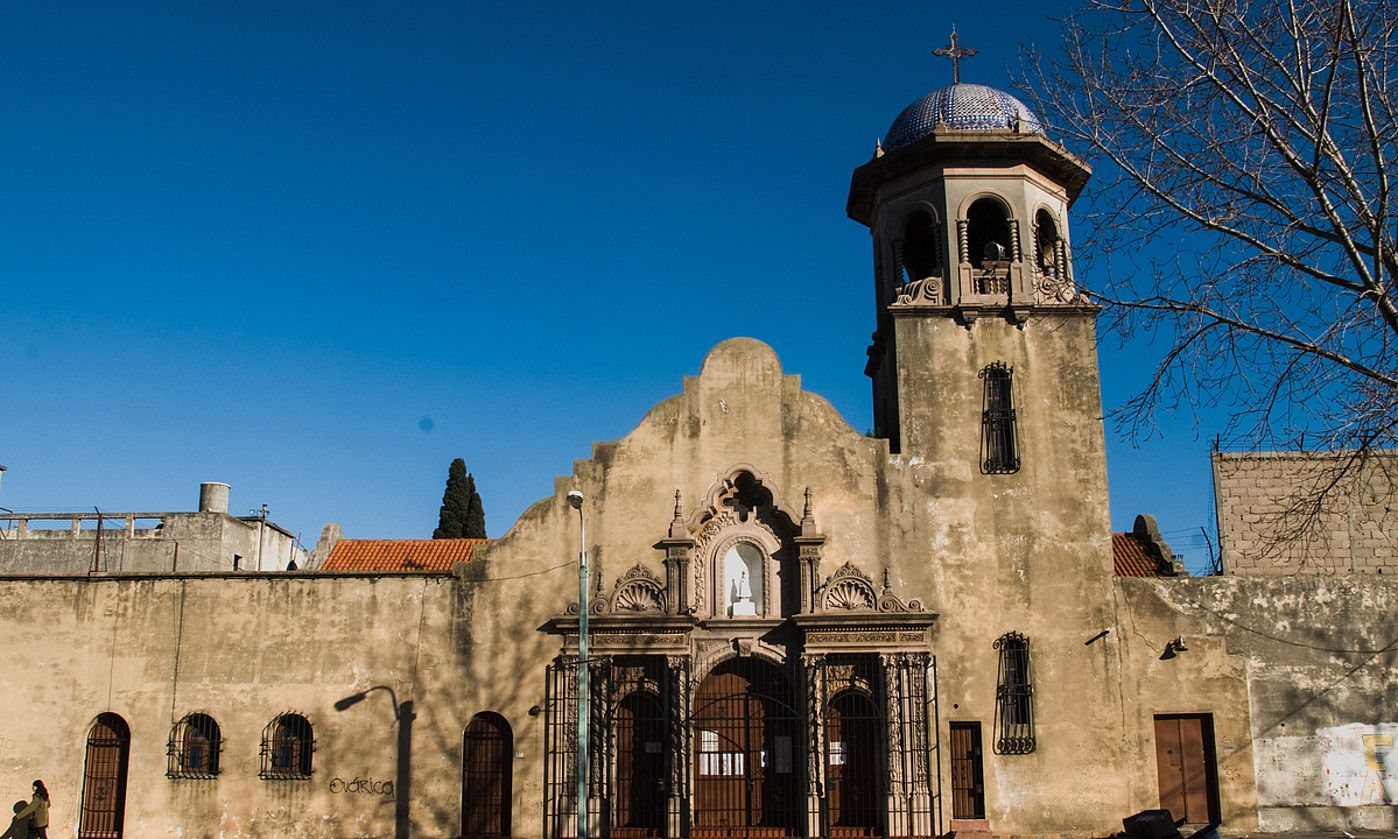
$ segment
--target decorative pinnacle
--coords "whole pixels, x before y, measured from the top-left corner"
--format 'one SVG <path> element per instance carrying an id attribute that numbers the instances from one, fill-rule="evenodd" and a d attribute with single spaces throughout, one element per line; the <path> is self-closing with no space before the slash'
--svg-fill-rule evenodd
<path id="1" fill-rule="evenodd" d="M 682 519 L 681 498 L 681 493 L 679 489 L 676 489 L 675 494 L 674 521 L 679 521 Z"/>
<path id="2" fill-rule="evenodd" d="M 964 58 L 968 58 L 976 55 L 978 51 L 976 48 L 963 48 L 960 44 L 959 38 L 954 23 L 950 38 L 950 42 L 947 47 L 937 48 L 932 51 L 933 55 L 950 58 L 953 69 L 953 84 L 960 84 L 959 71 L 959 61 Z"/>
<path id="3" fill-rule="evenodd" d="M 805 488 L 804 497 L 804 502 L 803 520 L 808 520 L 812 518 L 812 492 L 809 486 Z"/>

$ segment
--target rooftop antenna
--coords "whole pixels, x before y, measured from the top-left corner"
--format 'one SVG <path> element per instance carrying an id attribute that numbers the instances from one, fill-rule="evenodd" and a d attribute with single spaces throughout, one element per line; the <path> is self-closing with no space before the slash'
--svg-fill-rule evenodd
<path id="1" fill-rule="evenodd" d="M 946 57 L 951 60 L 953 69 L 953 84 L 960 84 L 959 69 L 959 61 L 964 58 L 968 58 L 976 55 L 978 51 L 976 48 L 963 48 L 960 43 L 954 23 L 950 38 L 949 46 L 934 49 L 931 54 L 941 57 Z"/>

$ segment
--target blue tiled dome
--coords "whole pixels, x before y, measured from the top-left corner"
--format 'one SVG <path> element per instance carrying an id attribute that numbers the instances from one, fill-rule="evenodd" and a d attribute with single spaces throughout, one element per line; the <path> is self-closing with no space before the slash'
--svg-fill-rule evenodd
<path id="1" fill-rule="evenodd" d="M 1044 134 L 1045 129 L 1038 117 L 1013 95 L 984 85 L 963 83 L 949 86 L 932 92 L 915 101 L 902 111 L 889 129 L 882 145 L 887 151 L 903 147 L 931 134 L 938 123 L 954 130 L 1013 130 L 1018 124 L 1023 132 Z"/>

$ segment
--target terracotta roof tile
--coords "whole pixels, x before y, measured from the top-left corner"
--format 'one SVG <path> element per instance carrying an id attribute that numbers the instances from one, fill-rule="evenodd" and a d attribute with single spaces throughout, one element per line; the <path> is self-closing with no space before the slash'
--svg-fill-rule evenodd
<path id="1" fill-rule="evenodd" d="M 476 546 L 493 541 L 489 539 L 341 539 L 333 548 L 320 570 L 334 572 L 449 572 L 454 563 L 469 561 Z"/>
<path id="2" fill-rule="evenodd" d="M 1112 545 L 1115 575 L 1126 577 L 1150 577 L 1161 576 L 1157 560 L 1148 553 L 1145 545 L 1128 533 L 1112 533 Z"/>

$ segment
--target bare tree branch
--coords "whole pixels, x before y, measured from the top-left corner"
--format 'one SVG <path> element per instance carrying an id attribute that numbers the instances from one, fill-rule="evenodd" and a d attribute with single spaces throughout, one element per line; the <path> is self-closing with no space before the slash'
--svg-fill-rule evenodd
<path id="1" fill-rule="evenodd" d="M 1398 153 L 1398 0 L 1087 0 L 1085 9 L 1064 21 L 1061 47 L 1049 55 L 1025 53 L 1020 84 L 1057 139 L 1092 161 L 1099 172 L 1079 214 L 1079 252 L 1104 269 L 1093 298 L 1106 307 L 1109 324 L 1122 334 L 1152 336 L 1168 344 L 1147 388 L 1110 414 L 1131 435 L 1151 434 L 1159 409 L 1231 406 L 1230 445 L 1280 449 L 1324 448 L 1356 453 L 1336 460 L 1341 474 L 1326 475 L 1296 509 L 1327 510 L 1324 496 L 1365 463 L 1367 451 L 1398 446 L 1398 228 L 1392 203 L 1392 175 Z"/>

